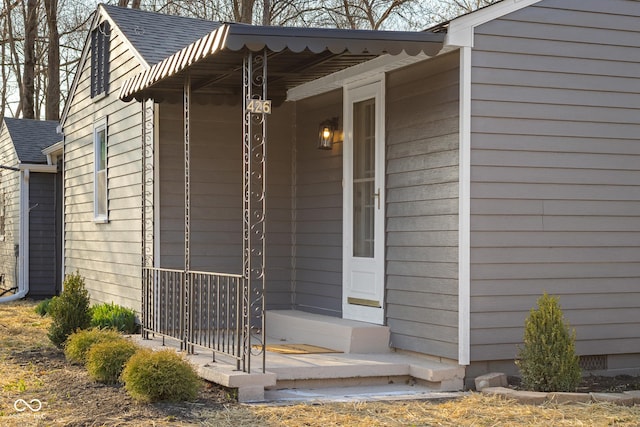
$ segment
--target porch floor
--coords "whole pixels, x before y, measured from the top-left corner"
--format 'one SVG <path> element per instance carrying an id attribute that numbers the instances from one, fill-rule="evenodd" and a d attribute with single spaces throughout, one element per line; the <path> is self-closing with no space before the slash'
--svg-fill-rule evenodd
<path id="1" fill-rule="evenodd" d="M 251 375 L 235 370 L 236 365 L 232 359 L 218 353 L 214 363 L 211 350 L 196 348 L 195 354 L 187 356 L 202 378 L 229 387 L 238 389 L 238 398 L 241 402 L 303 400 L 350 399 L 385 399 L 397 399 L 406 396 L 413 398 L 430 398 L 450 397 L 450 392 L 462 390 L 465 371 L 463 366 L 441 362 L 417 354 L 394 351 L 371 353 L 284 354 L 267 351 L 265 360 L 266 372 L 262 373 L 262 356 L 251 356 Z M 136 339 L 143 346 L 158 348 L 163 347 L 163 340 L 159 336 L 143 341 L 138 335 Z M 179 350 L 179 341 L 165 338 L 164 346 Z M 269 337 L 266 344 L 282 344 L 282 338 Z M 326 319 L 330 324 L 336 324 L 336 319 Z"/>

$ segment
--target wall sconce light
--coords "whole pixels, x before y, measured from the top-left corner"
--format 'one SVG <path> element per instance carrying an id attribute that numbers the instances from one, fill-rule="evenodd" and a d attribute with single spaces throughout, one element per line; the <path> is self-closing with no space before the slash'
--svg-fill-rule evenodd
<path id="1" fill-rule="evenodd" d="M 319 130 L 318 149 L 328 150 L 332 150 L 333 143 L 341 142 L 340 137 L 340 132 L 338 129 L 338 117 L 336 117 L 323 121 L 320 125 Z"/>

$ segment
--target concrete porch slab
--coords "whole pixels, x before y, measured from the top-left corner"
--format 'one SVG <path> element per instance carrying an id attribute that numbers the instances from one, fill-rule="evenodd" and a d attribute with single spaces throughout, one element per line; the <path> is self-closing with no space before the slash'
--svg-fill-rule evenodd
<path id="1" fill-rule="evenodd" d="M 265 317 L 266 321 L 266 329 L 268 336 L 277 341 L 302 344 L 309 344 L 333 349 L 348 353 L 380 353 L 389 352 L 389 345 L 390 333 L 388 327 L 362 322 L 326 316 L 294 310 L 270 310 Z"/>
<path id="2" fill-rule="evenodd" d="M 293 355 L 275 354 L 267 352 L 267 371 L 275 373 L 279 384 L 289 381 L 295 381 L 299 387 L 307 381 L 327 380 L 332 379 L 360 379 L 360 383 L 367 379 L 401 377 L 418 379 L 428 383 L 437 389 L 443 381 L 451 381 L 458 382 L 447 387 L 448 391 L 461 389 L 465 371 L 465 367 L 436 362 L 416 355 L 397 352 L 389 352 L 378 354 L 363 354 L 341 353 Z"/>
<path id="3" fill-rule="evenodd" d="M 235 370 L 235 363 L 229 358 L 222 355 L 216 355 L 216 362 L 212 362 L 212 351 L 196 349 L 196 354 L 187 356 L 201 377 L 224 386 L 238 389 L 238 399 L 242 402 L 256 402 L 280 399 L 282 394 L 271 394 L 272 391 L 287 389 L 313 389 L 313 395 L 321 395 L 333 388 L 344 389 L 350 387 L 378 387 L 384 395 L 384 388 L 391 390 L 401 386 L 421 386 L 420 391 L 441 392 L 462 390 L 465 370 L 463 366 L 440 363 L 418 355 L 396 352 L 388 352 L 380 354 L 362 354 L 344 353 L 289 355 L 266 352 L 266 372 L 262 372 L 261 357 L 252 358 L 251 375 Z M 144 341 L 137 335 L 134 339 L 141 345 L 157 349 L 163 348 L 163 340 L 159 338 Z M 179 342 L 166 338 L 164 347 L 179 350 Z"/>

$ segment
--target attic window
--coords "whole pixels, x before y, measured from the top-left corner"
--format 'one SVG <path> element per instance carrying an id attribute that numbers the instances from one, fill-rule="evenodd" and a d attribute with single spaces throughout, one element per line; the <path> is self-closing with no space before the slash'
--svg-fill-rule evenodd
<path id="1" fill-rule="evenodd" d="M 107 21 L 103 21 L 91 32 L 91 97 L 93 98 L 101 94 L 106 94 L 108 90 L 109 72 L 109 52 L 110 26 Z"/>

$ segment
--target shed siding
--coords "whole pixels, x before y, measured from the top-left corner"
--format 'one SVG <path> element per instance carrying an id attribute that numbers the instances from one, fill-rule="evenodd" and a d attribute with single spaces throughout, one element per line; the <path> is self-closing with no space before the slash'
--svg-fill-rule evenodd
<path id="1" fill-rule="evenodd" d="M 295 219 L 294 223 L 295 251 L 294 261 L 295 265 L 295 309 L 338 317 L 342 315 L 342 172 L 343 167 L 342 144 L 334 144 L 332 150 L 317 150 L 318 126 L 323 120 L 342 116 L 342 91 L 338 90 L 297 102 L 296 106 L 295 177 Z M 341 127 L 344 121 L 340 118 Z"/>
<path id="2" fill-rule="evenodd" d="M 190 124 L 191 162 L 191 270 L 242 274 L 242 202 L 243 198 L 242 175 L 242 115 L 239 107 L 218 106 L 193 104 L 191 108 Z M 268 118 L 267 222 L 266 226 L 267 260 L 267 302 L 269 309 L 291 308 L 290 287 L 291 194 L 290 128 L 281 108 L 277 108 Z M 183 110 L 181 104 L 160 104 L 160 136 L 159 159 L 160 181 L 160 267 L 179 269 L 184 268 L 184 163 Z"/>
<path id="3" fill-rule="evenodd" d="M 64 233 L 65 239 L 65 270 L 67 274 L 77 271 L 84 277 L 93 302 L 113 302 L 140 310 L 141 254 L 141 153 L 141 107 L 139 103 L 124 103 L 117 98 L 121 83 L 143 70 L 136 59 L 124 44 L 123 37 L 117 28 L 113 28 L 110 43 L 109 92 L 106 96 L 90 98 L 90 53 L 84 63 L 79 65 L 77 87 L 70 100 L 69 112 L 63 125 L 65 137 L 65 213 Z M 93 122 L 107 116 L 108 124 L 107 172 L 108 182 L 108 201 L 109 223 L 93 222 Z"/>
<path id="4" fill-rule="evenodd" d="M 56 260 L 57 244 L 56 235 L 55 198 L 56 194 L 55 187 L 57 174 L 53 173 L 37 173 L 31 172 L 29 182 L 29 295 L 35 297 L 49 297 L 56 294 Z"/>
<path id="5" fill-rule="evenodd" d="M 637 79 L 640 66 L 640 2 L 621 0 L 546 0 L 477 28 L 472 56 L 471 317 L 471 361 L 513 359 L 522 338 L 524 319 L 543 291 L 558 295 L 566 317 L 577 333 L 577 351 L 583 355 L 626 353 L 640 353 L 638 305 L 640 298 L 640 132 L 640 86 Z"/>
<path id="6" fill-rule="evenodd" d="M 20 172 L 3 169 L 0 169 L 0 203 L 4 203 L 5 225 L 5 229 L 4 236 L 0 238 L 0 272 L 3 276 L 3 283 L 0 281 L 0 291 L 18 286 L 17 269 L 17 260 L 13 246 L 19 244 L 20 210 Z M 5 165 L 15 165 L 19 162 L 12 142 L 8 130 L 3 126 L 0 135 L 0 164 Z"/>
<path id="7" fill-rule="evenodd" d="M 386 166 L 387 210 L 386 234 L 387 238 L 386 270 L 387 290 L 387 322 L 391 329 L 392 347 L 455 359 L 458 353 L 457 249 L 458 239 L 458 165 L 459 75 L 458 52 L 449 54 L 391 73 L 387 80 Z"/>

